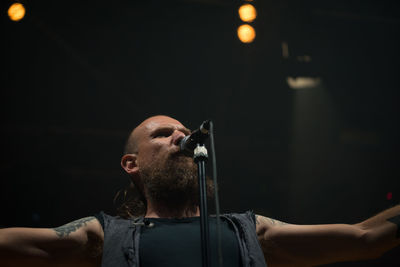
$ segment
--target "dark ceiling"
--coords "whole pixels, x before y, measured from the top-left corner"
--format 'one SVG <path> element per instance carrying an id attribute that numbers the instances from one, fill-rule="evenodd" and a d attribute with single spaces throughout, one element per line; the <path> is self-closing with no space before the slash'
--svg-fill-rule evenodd
<path id="1" fill-rule="evenodd" d="M 214 119 L 221 195 L 221 209 L 226 212 L 252 209 L 259 213 L 288 222 L 304 224 L 331 223 L 356 223 L 400 201 L 399 126 L 399 40 L 400 18 L 398 1 L 268 1 L 254 0 L 259 17 L 252 23 L 257 33 L 255 41 L 249 44 L 240 43 L 235 31 L 241 23 L 236 11 L 244 1 L 209 0 L 199 1 L 24 1 L 28 14 L 19 22 L 11 22 L 5 12 L 12 1 L 1 1 L 2 52 L 1 93 L 1 131 L 0 194 L 2 215 L 0 226 L 53 227 L 103 210 L 114 215 L 113 196 L 128 184 L 128 178 L 122 171 L 119 163 L 125 139 L 133 127 L 150 115 L 165 114 L 175 117 L 190 128 L 195 128 L 206 118 Z M 301 90 L 290 89 L 286 81 L 288 76 L 304 76 L 319 77 L 322 82 L 318 87 Z M 397 248 L 379 260 L 357 263 L 343 263 L 330 266 L 398 266 Z M 282 42 L 289 46 L 289 58 L 282 57 Z M 312 57 L 310 62 L 300 61 L 304 55 Z M 389 191 L 393 197 L 387 200 Z"/>

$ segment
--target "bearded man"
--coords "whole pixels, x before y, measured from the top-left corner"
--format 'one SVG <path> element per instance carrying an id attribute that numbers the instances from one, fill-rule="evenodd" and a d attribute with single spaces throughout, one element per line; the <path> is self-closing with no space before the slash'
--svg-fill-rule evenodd
<path id="1" fill-rule="evenodd" d="M 146 120 L 133 130 L 128 140 L 121 162 L 122 167 L 130 176 L 133 184 L 139 193 L 139 197 L 135 198 L 139 205 L 128 211 L 128 218 L 114 217 L 101 213 L 95 216 L 84 218 L 54 229 L 10 228 L 0 230 L 0 266 L 141 266 L 145 267 L 158 266 L 201 266 L 197 173 L 193 160 L 182 154 L 178 146 L 181 139 L 191 132 L 178 121 L 166 116 L 154 116 Z M 349 261 L 376 258 L 388 250 L 400 244 L 400 206 L 396 206 L 355 225 L 340 224 L 320 225 L 298 225 L 288 224 L 248 212 L 240 214 L 225 214 L 221 216 L 222 234 L 223 241 L 222 250 L 225 266 L 271 266 L 312 266 L 341 261 Z M 210 231 L 211 236 L 215 235 L 214 220 L 211 216 Z M 216 260 L 216 255 L 212 255 L 213 267 Z"/>

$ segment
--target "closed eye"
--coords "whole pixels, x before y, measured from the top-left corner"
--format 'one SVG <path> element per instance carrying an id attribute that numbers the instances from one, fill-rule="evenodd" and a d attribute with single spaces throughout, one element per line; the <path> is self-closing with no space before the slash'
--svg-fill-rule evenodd
<path id="1" fill-rule="evenodd" d="M 161 130 L 157 130 L 152 136 L 153 138 L 168 137 L 173 134 L 173 129 L 159 129 Z"/>

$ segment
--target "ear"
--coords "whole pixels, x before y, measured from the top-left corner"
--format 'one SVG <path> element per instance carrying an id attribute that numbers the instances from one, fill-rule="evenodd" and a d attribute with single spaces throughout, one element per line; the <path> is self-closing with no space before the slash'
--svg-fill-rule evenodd
<path id="1" fill-rule="evenodd" d="M 139 168 L 137 164 L 137 155 L 135 154 L 125 154 L 121 159 L 121 165 L 122 167 L 128 174 L 136 176 L 138 174 L 139 170 Z"/>

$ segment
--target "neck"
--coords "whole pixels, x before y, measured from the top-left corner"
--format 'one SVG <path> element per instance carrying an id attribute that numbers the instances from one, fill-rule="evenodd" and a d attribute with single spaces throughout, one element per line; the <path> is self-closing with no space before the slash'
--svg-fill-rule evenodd
<path id="1" fill-rule="evenodd" d="M 193 207 L 188 207 L 176 209 L 172 209 L 160 206 L 158 206 L 148 202 L 147 205 L 147 209 L 145 217 L 148 218 L 180 218 L 193 217 L 200 216 L 199 206 Z"/>

